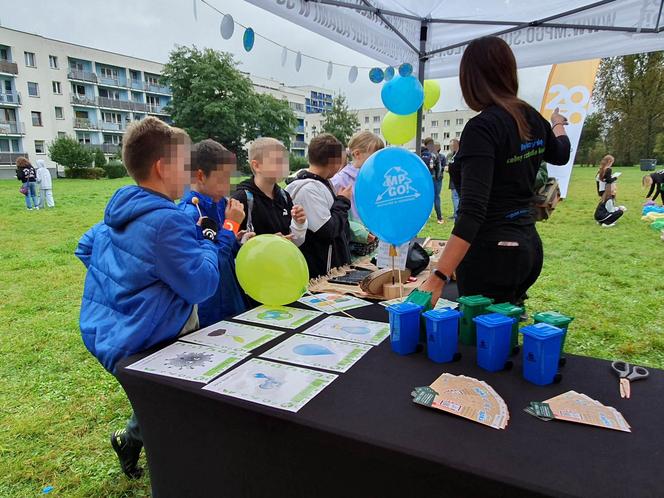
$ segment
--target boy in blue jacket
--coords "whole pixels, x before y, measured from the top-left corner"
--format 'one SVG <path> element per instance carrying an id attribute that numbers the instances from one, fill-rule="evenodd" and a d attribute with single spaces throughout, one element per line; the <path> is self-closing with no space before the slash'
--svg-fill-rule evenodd
<path id="1" fill-rule="evenodd" d="M 220 227 L 215 243 L 218 250 L 218 267 L 220 278 L 216 292 L 204 302 L 199 303 L 198 308 L 199 321 L 202 328 L 246 311 L 246 301 L 235 274 L 235 261 L 240 245 L 238 239 L 246 235 L 238 230 L 245 217 L 244 207 L 238 200 L 225 198 L 231 193 L 231 177 L 236 169 L 236 159 L 234 154 L 212 139 L 206 139 L 192 146 L 191 162 L 192 178 L 191 191 L 184 196 L 179 204 L 179 208 L 195 223 L 201 215 L 215 221 Z M 197 198 L 197 206 L 192 200 Z"/>
<path id="2" fill-rule="evenodd" d="M 173 200 L 181 196 L 189 176 L 189 139 L 184 131 L 171 127 L 156 118 L 148 117 L 129 126 L 123 138 L 123 160 L 128 172 L 138 185 L 121 187 L 113 196 L 105 209 L 104 220 L 91 228 L 80 241 L 75 253 L 87 268 L 80 315 L 80 327 L 85 346 L 109 372 L 114 373 L 118 360 L 143 351 L 161 342 L 174 339 L 180 334 L 196 328 L 198 323 L 195 305 L 213 294 L 218 286 L 217 249 L 213 241 L 201 239 L 195 223 L 177 208 Z M 142 439 L 136 418 L 133 413 L 126 428 L 111 434 L 111 443 L 118 456 L 123 472 L 130 478 L 138 478 L 142 471 L 137 465 L 142 447 Z M 216 225 L 211 219 L 200 219 L 199 223 L 210 238 L 214 238 Z"/>

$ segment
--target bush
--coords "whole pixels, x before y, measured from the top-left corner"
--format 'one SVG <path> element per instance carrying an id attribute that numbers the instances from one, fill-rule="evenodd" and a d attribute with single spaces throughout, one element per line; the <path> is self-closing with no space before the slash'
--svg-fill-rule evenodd
<path id="1" fill-rule="evenodd" d="M 92 167 L 76 168 L 72 168 L 68 167 L 64 169 L 67 178 L 90 179 L 99 179 L 105 176 L 105 170 L 101 168 Z"/>
<path id="2" fill-rule="evenodd" d="M 96 149 L 94 153 L 94 163 L 95 167 L 99 168 L 103 168 L 107 163 L 106 157 L 101 149 Z"/>
<path id="3" fill-rule="evenodd" d="M 306 157 L 302 156 L 298 156 L 291 153 L 289 156 L 289 165 L 290 171 L 297 171 L 301 169 L 305 169 L 308 168 L 308 161 Z"/>
<path id="4" fill-rule="evenodd" d="M 124 177 L 128 176 L 127 170 L 122 162 L 116 159 L 111 159 L 103 168 L 107 177 L 110 179 Z"/>

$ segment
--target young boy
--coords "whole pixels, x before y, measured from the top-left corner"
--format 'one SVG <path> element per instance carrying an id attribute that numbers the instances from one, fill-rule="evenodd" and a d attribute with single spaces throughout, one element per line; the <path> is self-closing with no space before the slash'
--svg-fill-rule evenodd
<path id="1" fill-rule="evenodd" d="M 35 162 L 37 163 L 36 176 L 36 180 L 39 186 L 39 208 L 43 210 L 46 206 L 51 207 L 55 207 L 52 190 L 52 178 L 50 173 L 42 159 L 39 159 Z"/>
<path id="2" fill-rule="evenodd" d="M 235 258 L 239 249 L 238 239 L 239 227 L 246 216 L 241 202 L 231 199 L 227 202 L 226 196 L 231 192 L 231 177 L 236 168 L 236 157 L 215 140 L 207 139 L 192 146 L 192 168 L 191 191 L 182 198 L 179 206 L 194 224 L 200 218 L 199 209 L 203 216 L 214 220 L 220 227 L 215 243 L 218 251 L 219 284 L 214 294 L 198 306 L 198 314 L 201 328 L 217 322 L 246 311 L 246 304 L 244 295 L 235 276 Z M 198 198 L 198 207 L 192 202 L 194 198 Z"/>
<path id="3" fill-rule="evenodd" d="M 304 209 L 299 205 L 294 205 L 290 195 L 276 184 L 287 176 L 289 170 L 288 153 L 284 145 L 276 139 L 266 137 L 257 139 L 250 144 L 248 152 L 249 161 L 253 176 L 239 184 L 233 198 L 243 204 L 246 216 L 241 228 L 257 234 L 273 234 L 277 233 L 287 237 L 299 247 L 304 243 L 308 225 Z"/>
<path id="4" fill-rule="evenodd" d="M 184 131 L 172 128 L 157 118 L 148 117 L 129 126 L 123 137 L 123 161 L 130 175 L 138 184 L 120 188 L 113 196 L 106 207 L 103 221 L 92 227 L 80 241 L 75 253 L 87 268 L 80 314 L 80 327 L 84 344 L 109 372 L 114 373 L 118 361 L 196 328 L 198 324 L 195 304 L 204 301 L 216 291 L 219 278 L 216 246 L 212 240 L 201 240 L 197 235 L 196 224 L 175 205 L 174 200 L 182 195 L 188 177 L 189 147 L 188 137 Z M 126 428 L 111 434 L 111 443 L 118 456 L 123 472 L 130 478 L 140 477 L 141 469 L 136 465 L 143 445 L 138 422 L 133 413 Z M 212 239 L 216 224 L 210 220 L 198 220 Z"/>
<path id="5" fill-rule="evenodd" d="M 313 138 L 309 145 L 309 168 L 298 173 L 295 179 L 286 189 L 296 203 L 301 205 L 307 214 L 308 228 L 305 241 L 300 248 L 307 262 L 311 279 L 328 273 L 330 269 L 350 263 L 349 241 L 350 235 L 348 220 L 348 212 L 351 206 L 352 186 L 341 188 L 336 195 L 329 180 L 344 166 L 344 147 L 332 134 L 324 133 Z"/>

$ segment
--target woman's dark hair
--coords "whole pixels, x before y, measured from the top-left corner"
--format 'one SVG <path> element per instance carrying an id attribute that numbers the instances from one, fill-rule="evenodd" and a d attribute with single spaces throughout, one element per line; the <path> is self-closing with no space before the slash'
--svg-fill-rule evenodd
<path id="1" fill-rule="evenodd" d="M 524 111 L 529 105 L 517 97 L 518 89 L 518 83 L 516 62 L 513 54 L 508 44 L 500 38 L 491 36 L 477 39 L 471 42 L 467 47 L 462 57 L 460 65 L 460 81 L 463 97 L 470 108 L 478 112 L 492 105 L 497 105 L 510 114 L 516 122 L 519 134 L 522 139 L 530 139 L 530 129 Z"/>

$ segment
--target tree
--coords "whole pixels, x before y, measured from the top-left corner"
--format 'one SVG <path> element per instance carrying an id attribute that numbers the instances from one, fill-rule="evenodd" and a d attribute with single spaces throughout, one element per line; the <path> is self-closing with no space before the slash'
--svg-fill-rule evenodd
<path id="1" fill-rule="evenodd" d="M 576 155 L 576 163 L 581 164 L 594 164 L 591 158 L 599 142 L 604 146 L 603 137 L 605 123 L 603 115 L 599 113 L 594 113 L 587 116 L 584 123 Z"/>
<path id="2" fill-rule="evenodd" d="M 611 153 L 616 157 L 617 163 L 633 164 L 641 158 L 651 157 L 654 151 L 657 135 L 664 131 L 662 120 L 664 116 L 664 52 L 653 52 L 628 56 L 603 59 L 600 65 L 594 95 L 594 101 L 605 117 L 607 132 L 607 145 Z"/>
<path id="3" fill-rule="evenodd" d="M 333 135 L 345 145 L 347 145 L 349 139 L 358 129 L 360 125 L 356 114 L 349 110 L 345 96 L 340 94 L 334 98 L 332 108 L 324 114 L 324 119 L 322 125 L 322 131 Z"/>
<path id="4" fill-rule="evenodd" d="M 95 149 L 94 156 L 94 161 L 95 167 L 101 168 L 107 164 L 107 161 L 105 156 L 102 150 L 98 148 L 99 149 Z"/>
<path id="5" fill-rule="evenodd" d="M 72 137 L 66 136 L 58 137 L 49 144 L 48 151 L 50 159 L 59 164 L 75 169 L 86 168 L 91 166 L 94 158 L 93 152 L 85 147 Z"/>
<path id="6" fill-rule="evenodd" d="M 194 46 L 190 48 L 178 46 L 172 51 L 162 73 L 163 81 L 172 89 L 172 98 L 167 110 L 170 114 L 176 126 L 184 128 L 195 142 L 208 138 L 214 139 L 236 154 L 241 165 L 245 161 L 244 143 L 256 137 L 258 132 L 257 117 L 260 113 L 259 103 L 250 80 L 237 69 L 238 64 L 231 54 L 210 49 L 200 50 Z"/>
<path id="7" fill-rule="evenodd" d="M 258 103 L 258 111 L 255 117 L 256 119 L 255 128 L 256 136 L 272 137 L 282 141 L 287 148 L 290 148 L 290 144 L 291 138 L 297 125 L 297 119 L 287 101 L 278 99 L 268 94 L 258 94 L 256 96 Z"/>

